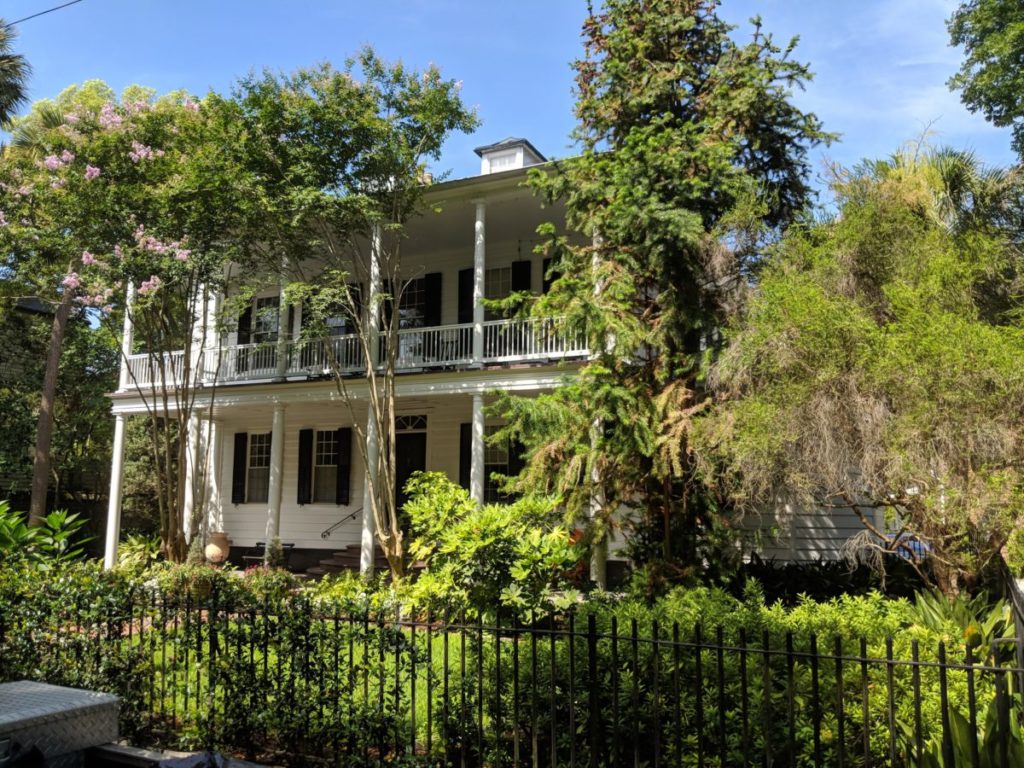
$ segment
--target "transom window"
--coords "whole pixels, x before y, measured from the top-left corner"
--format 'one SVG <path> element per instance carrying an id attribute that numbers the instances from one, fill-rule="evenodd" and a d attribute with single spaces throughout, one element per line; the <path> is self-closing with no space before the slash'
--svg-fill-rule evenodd
<path id="1" fill-rule="evenodd" d="M 427 417 L 424 415 L 400 415 L 395 417 L 395 426 L 396 432 L 412 432 L 425 431 L 427 428 Z"/>
<path id="2" fill-rule="evenodd" d="M 261 503 L 268 501 L 271 451 L 271 433 L 258 433 L 249 435 L 249 448 L 246 499 L 247 503 Z"/>
<path id="3" fill-rule="evenodd" d="M 315 458 L 313 472 L 313 502 L 328 503 L 334 503 L 336 494 L 337 478 L 338 439 L 336 431 L 318 431 L 316 432 L 315 451 Z"/>

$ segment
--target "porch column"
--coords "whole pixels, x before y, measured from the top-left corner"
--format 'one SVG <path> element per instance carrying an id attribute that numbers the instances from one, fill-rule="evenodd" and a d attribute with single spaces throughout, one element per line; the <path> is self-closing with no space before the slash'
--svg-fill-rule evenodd
<path id="1" fill-rule="evenodd" d="M 482 365 L 484 353 L 484 324 L 485 312 L 483 304 L 485 281 L 485 222 L 486 208 L 485 203 L 478 201 L 476 205 L 474 239 L 474 272 L 473 295 L 473 364 Z"/>
<path id="2" fill-rule="evenodd" d="M 131 315 L 135 297 L 135 291 L 134 284 L 129 280 L 126 290 L 125 307 L 121 345 L 121 358 L 119 384 L 119 389 L 123 391 L 132 384 L 132 378 L 129 371 L 128 358 L 132 353 L 133 345 L 134 326 Z"/>
<path id="3" fill-rule="evenodd" d="M 280 526 L 282 491 L 285 420 L 285 405 L 280 402 L 275 402 L 272 422 L 270 466 L 268 496 L 268 516 L 266 534 L 266 551 L 270 553 L 272 541 L 280 536 Z"/>
<path id="4" fill-rule="evenodd" d="M 367 576 L 372 576 L 375 565 L 375 520 L 373 512 L 374 496 L 378 486 L 379 477 L 378 472 L 379 448 L 377 424 L 372 408 L 368 406 L 368 412 L 366 431 L 366 459 L 361 526 L 360 559 L 360 572 Z"/>
<path id="5" fill-rule="evenodd" d="M 276 379 L 285 380 L 289 366 L 288 356 L 290 336 L 290 329 L 288 325 L 288 307 L 285 292 L 287 281 L 287 261 L 282 267 L 282 273 L 280 277 L 279 284 L 278 327 L 276 345 Z"/>
<path id="6" fill-rule="evenodd" d="M 602 534 L 592 542 L 590 562 L 590 580 L 602 590 L 607 590 L 608 526 L 603 526 Z M 593 526 L 595 518 L 602 513 L 606 500 L 600 471 L 595 465 L 591 471 L 591 480 L 592 488 L 589 509 L 590 522 Z M 591 443 L 596 449 L 596 444 L 599 438 L 602 422 L 598 419 L 594 419 L 591 430 Z"/>
<path id="7" fill-rule="evenodd" d="M 208 442 L 209 448 L 206 455 L 206 481 L 208 489 L 206 515 L 206 533 L 223 530 L 222 503 L 220 490 L 221 476 L 223 464 L 223 432 L 222 425 L 215 419 L 211 419 L 209 423 L 209 435 Z"/>
<path id="8" fill-rule="evenodd" d="M 485 493 L 484 436 L 485 428 L 484 419 L 483 396 L 479 394 L 474 394 L 472 402 L 471 457 L 470 476 L 470 490 L 472 498 L 479 504 L 483 504 Z"/>
<path id="9" fill-rule="evenodd" d="M 381 263 L 382 237 L 380 224 L 375 224 L 372 231 L 370 255 L 368 297 L 367 327 L 365 336 L 368 346 L 368 357 L 373 368 L 378 367 L 380 354 L 380 345 L 379 341 L 381 313 L 380 296 L 382 286 Z"/>
<path id="10" fill-rule="evenodd" d="M 607 589 L 608 531 L 606 525 L 600 537 L 595 539 L 592 544 L 590 563 L 590 579 L 601 589 Z M 591 472 L 592 492 L 590 502 L 589 516 L 592 526 L 595 517 L 600 514 L 607 501 L 604 491 L 600 470 L 595 466 Z M 593 247 L 591 265 L 592 271 L 596 274 L 600 266 L 600 250 L 604 240 L 596 229 L 592 235 L 592 243 Z M 597 447 L 603 427 L 601 419 L 594 419 L 591 426 L 590 440 L 594 451 Z M 600 295 L 603 285 L 595 278 L 594 291 L 595 298 Z M 610 339 L 603 339 L 605 351 L 610 351 Z M 597 358 L 597 349 L 591 353 L 591 359 Z"/>
<path id="11" fill-rule="evenodd" d="M 186 541 L 190 543 L 193 532 L 193 518 L 196 505 L 197 489 L 197 483 L 201 481 L 201 472 L 198 467 L 201 441 L 200 436 L 200 422 L 197 414 L 193 413 L 188 417 L 185 454 L 184 486 L 180 491 L 183 495 L 183 531 Z"/>
<path id="12" fill-rule="evenodd" d="M 113 442 L 112 459 L 104 561 L 104 568 L 108 570 L 116 566 L 120 529 L 123 476 L 124 442 L 126 415 L 118 414 L 115 418 L 115 428 Z"/>

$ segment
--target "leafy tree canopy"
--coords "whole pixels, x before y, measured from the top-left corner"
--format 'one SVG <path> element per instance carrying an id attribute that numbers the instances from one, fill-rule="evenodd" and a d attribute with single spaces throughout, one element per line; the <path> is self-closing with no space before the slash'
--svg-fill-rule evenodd
<path id="1" fill-rule="evenodd" d="M 1024 436 L 1019 415 L 1024 404 L 1024 331 L 1021 327 L 1021 253 L 1007 224 L 1020 198 L 1016 176 L 984 171 L 970 155 L 946 150 L 925 152 L 907 150 L 884 162 L 869 163 L 836 180 L 840 216 L 792 231 L 775 250 L 746 311 L 729 332 L 729 343 L 712 372 L 722 402 L 697 422 L 696 443 L 705 477 L 719 485 L 742 508 L 761 511 L 782 499 L 806 506 L 861 503 L 887 510 L 890 530 L 869 532 L 859 539 L 865 553 L 887 548 L 884 536 L 898 530 L 928 542 L 933 576 L 951 592 L 981 580 L 1020 517 L 1024 498 Z"/>
<path id="2" fill-rule="evenodd" d="M 964 47 L 966 56 L 959 72 L 949 80 L 950 87 L 961 91 L 962 102 L 973 112 L 979 111 L 996 126 L 1012 127 L 1014 149 L 1024 158 L 1024 5 L 1018 0 L 970 0 L 961 5 L 947 22 L 952 44 Z"/>

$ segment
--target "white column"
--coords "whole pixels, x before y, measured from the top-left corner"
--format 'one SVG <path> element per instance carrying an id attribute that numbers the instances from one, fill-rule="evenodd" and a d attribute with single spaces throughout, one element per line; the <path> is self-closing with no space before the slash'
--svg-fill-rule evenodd
<path id="1" fill-rule="evenodd" d="M 208 490 L 206 516 L 206 530 L 207 534 L 212 531 L 223 531 L 223 523 L 222 502 L 220 490 L 221 476 L 223 464 L 223 432 L 222 425 L 215 419 L 210 421 L 209 428 L 209 449 L 206 456 L 206 479 Z"/>
<path id="2" fill-rule="evenodd" d="M 119 389 L 124 390 L 131 386 L 132 382 L 128 367 L 128 357 L 132 354 L 134 329 L 131 317 L 131 310 L 134 304 L 135 292 L 134 284 L 129 280 L 126 290 L 125 307 L 121 345 L 121 359 Z"/>
<path id="3" fill-rule="evenodd" d="M 474 245 L 473 322 L 473 362 L 478 365 L 482 364 L 484 353 L 484 323 L 485 313 L 483 304 L 485 281 L 485 227 L 486 207 L 483 202 L 476 202 Z"/>
<path id="4" fill-rule="evenodd" d="M 601 589 L 607 589 L 608 530 L 606 525 L 602 525 L 603 530 L 600 537 L 595 537 L 592 543 L 590 563 L 590 579 Z M 595 465 L 591 471 L 591 478 L 592 489 L 589 510 L 589 515 L 592 526 L 596 517 L 601 513 L 606 501 L 599 469 Z M 602 425 L 600 419 L 594 419 L 591 430 L 591 444 L 596 445 Z"/>
<path id="5" fill-rule="evenodd" d="M 485 485 L 485 476 L 484 436 L 485 428 L 484 419 L 483 396 L 479 394 L 474 394 L 472 400 L 471 456 L 470 479 L 470 490 L 472 498 L 479 504 L 484 503 Z"/>
<path id="6" fill-rule="evenodd" d="M 590 578 L 601 589 L 607 589 L 608 532 L 606 525 L 600 538 L 595 538 L 592 544 L 590 563 Z M 595 517 L 600 513 L 606 502 L 599 469 L 595 466 L 591 472 L 592 495 L 590 502 L 589 516 L 592 524 Z M 600 265 L 600 249 L 604 242 L 599 233 L 595 230 L 592 237 L 593 250 L 591 267 L 595 277 L 594 289 L 595 298 L 600 295 L 603 285 L 595 278 Z M 590 444 L 596 449 L 603 425 L 600 419 L 594 419 L 591 426 Z M 610 351 L 609 340 L 604 339 L 604 351 Z M 591 355 L 591 360 L 598 356 L 595 349 Z"/>
<path id="7" fill-rule="evenodd" d="M 375 563 L 375 520 L 373 512 L 374 496 L 377 489 L 379 476 L 378 471 L 379 449 L 377 422 L 371 407 L 368 414 L 366 430 L 366 460 L 361 527 L 360 556 L 360 572 L 368 576 L 373 574 Z"/>
<path id="8" fill-rule="evenodd" d="M 288 353 L 290 338 L 290 329 L 288 325 L 288 307 L 285 293 L 286 277 L 283 272 L 279 284 L 278 329 L 276 347 L 277 379 L 285 380 L 289 366 Z"/>
<path id="9" fill-rule="evenodd" d="M 104 568 L 108 570 L 116 566 L 120 527 L 122 495 L 125 427 L 126 417 L 119 413 L 115 418 L 109 498 L 108 504 L 107 525 L 104 561 Z"/>
<path id="10" fill-rule="evenodd" d="M 285 404 L 276 401 L 274 408 L 272 425 L 270 467 L 268 497 L 268 514 L 266 536 L 267 551 L 269 552 L 274 539 L 279 537 L 281 512 L 285 421 Z"/>
<path id="11" fill-rule="evenodd" d="M 379 340 L 381 312 L 380 301 L 380 295 L 382 286 L 381 265 L 382 239 L 381 228 L 379 224 L 375 224 L 372 233 L 369 276 L 369 287 L 366 338 L 369 345 L 368 355 L 374 369 L 379 364 L 380 348 Z"/>
<path id="12" fill-rule="evenodd" d="M 193 413 L 188 418 L 187 426 L 185 458 L 184 486 L 180 491 L 183 495 L 183 531 L 186 541 L 190 543 L 192 534 L 192 523 L 197 493 L 197 482 L 200 482 L 201 473 L 198 469 L 198 459 L 201 442 L 199 433 L 200 429 L 200 423 L 197 414 Z"/>

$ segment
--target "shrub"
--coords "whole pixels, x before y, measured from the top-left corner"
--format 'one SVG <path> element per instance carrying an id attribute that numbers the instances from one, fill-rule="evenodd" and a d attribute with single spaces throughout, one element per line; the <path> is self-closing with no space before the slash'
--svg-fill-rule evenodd
<path id="1" fill-rule="evenodd" d="M 467 607 L 472 613 L 484 613 L 502 605 L 522 610 L 536 608 L 550 601 L 553 591 L 566 586 L 565 573 L 580 558 L 566 528 L 560 524 L 554 498 L 526 497 L 510 504 L 476 505 L 465 490 L 441 473 L 416 473 L 406 486 L 410 497 L 404 508 L 409 517 L 413 540 L 410 546 L 411 556 L 425 564 L 425 570 L 416 584 L 408 589 L 408 599 L 424 607 L 434 604 L 454 604 Z"/>
<path id="2" fill-rule="evenodd" d="M 23 514 L 11 510 L 7 501 L 0 501 L 0 560 L 23 559 L 41 568 L 66 564 L 82 558 L 84 545 L 92 538 L 81 535 L 85 522 L 78 515 L 62 510 L 52 512 L 43 518 L 39 526 L 29 527 Z"/>

